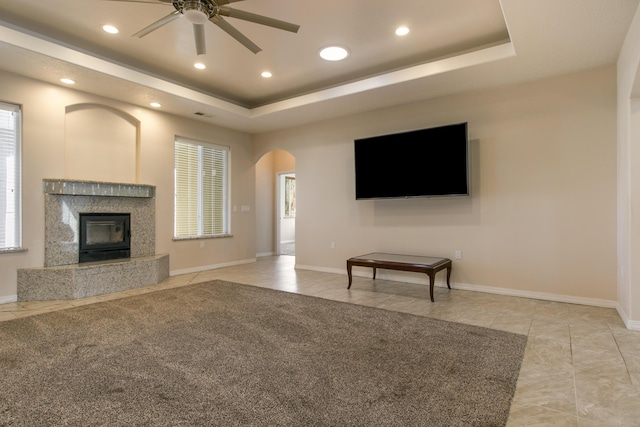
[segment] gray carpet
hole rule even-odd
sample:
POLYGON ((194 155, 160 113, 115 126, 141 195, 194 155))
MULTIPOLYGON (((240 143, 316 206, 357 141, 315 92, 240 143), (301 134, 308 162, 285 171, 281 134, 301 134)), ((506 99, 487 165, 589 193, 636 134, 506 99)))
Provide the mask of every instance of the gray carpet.
POLYGON ((0 323, 0 425, 151 426, 245 425, 262 426, 498 426, 505 425, 526 342, 526 336, 221 281, 214 281, 0 323))

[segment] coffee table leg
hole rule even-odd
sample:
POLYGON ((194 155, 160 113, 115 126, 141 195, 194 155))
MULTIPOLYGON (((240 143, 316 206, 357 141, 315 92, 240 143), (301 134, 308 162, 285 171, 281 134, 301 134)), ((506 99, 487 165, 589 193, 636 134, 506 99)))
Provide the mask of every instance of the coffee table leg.
POLYGON ((376 278, 376 271, 377 271, 376 267, 373 267, 373 280, 377 279, 376 278))
POLYGON ((430 297, 432 302, 434 302, 434 289, 435 275, 432 271, 431 273, 427 273, 429 277, 430 281, 430 297))
POLYGON ((447 285, 449 289, 451 289, 450 282, 450 278, 452 269, 451 267, 447 267, 447 285))
POLYGON ((352 282, 352 265, 347 260, 347 264, 348 282, 348 288, 346 289, 350 289, 352 282))

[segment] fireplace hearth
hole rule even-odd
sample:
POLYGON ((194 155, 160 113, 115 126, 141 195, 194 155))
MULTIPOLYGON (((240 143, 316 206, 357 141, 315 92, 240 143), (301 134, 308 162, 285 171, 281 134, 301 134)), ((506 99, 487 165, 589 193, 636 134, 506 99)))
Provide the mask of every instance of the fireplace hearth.
POLYGON ((129 258, 131 254, 130 249, 130 238, 131 234, 129 213, 95 213, 79 213, 79 263, 100 261, 129 258))

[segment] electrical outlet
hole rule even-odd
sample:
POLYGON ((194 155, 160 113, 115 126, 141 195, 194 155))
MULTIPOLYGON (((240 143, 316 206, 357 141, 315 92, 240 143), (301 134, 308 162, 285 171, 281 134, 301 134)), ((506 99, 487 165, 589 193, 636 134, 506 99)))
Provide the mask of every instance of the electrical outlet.
POLYGON ((204 248, 205 244, 205 243, 204 241, 200 241, 200 248, 204 248))
POLYGON ((462 251, 460 250, 455 250, 455 259, 459 259, 458 260, 462 259, 462 251))
POLYGON ((336 246, 335 243, 336 242, 331 242, 330 245, 330 249, 333 250, 334 250, 336 246))

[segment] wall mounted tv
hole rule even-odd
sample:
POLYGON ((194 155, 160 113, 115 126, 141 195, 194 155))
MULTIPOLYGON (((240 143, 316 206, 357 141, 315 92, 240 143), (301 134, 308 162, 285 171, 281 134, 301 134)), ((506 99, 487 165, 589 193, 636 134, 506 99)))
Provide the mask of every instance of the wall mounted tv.
POLYGON ((469 171, 467 122, 394 134, 358 139, 354 140, 355 158, 355 181, 356 199, 414 198, 418 197, 463 196, 469 195, 469 171))

